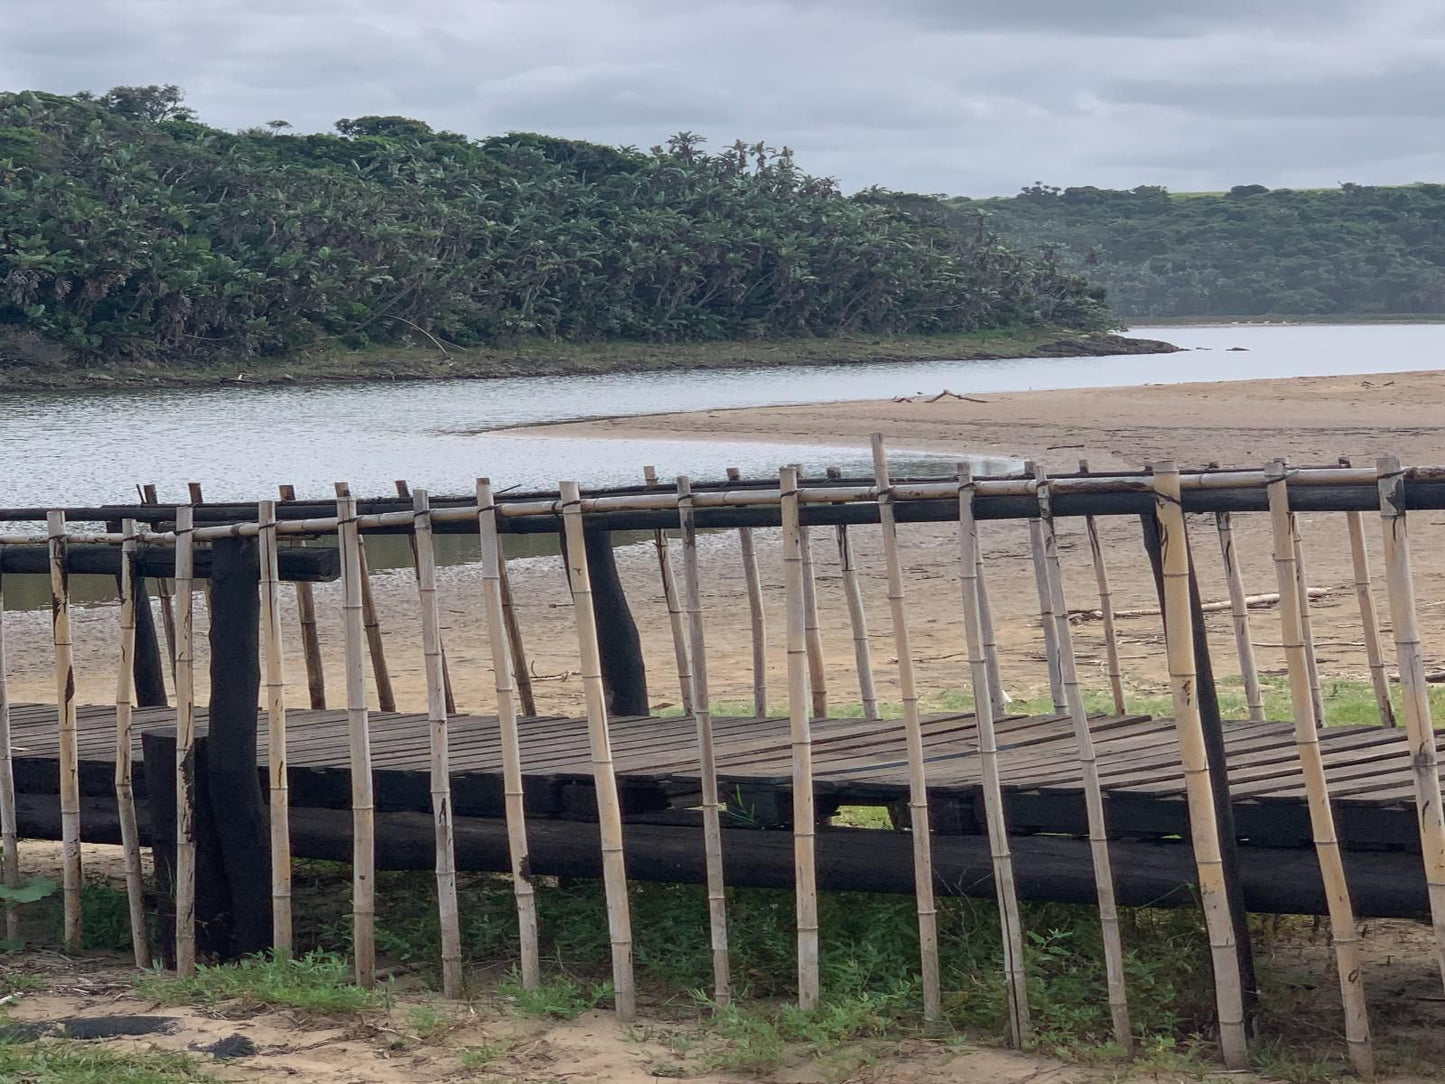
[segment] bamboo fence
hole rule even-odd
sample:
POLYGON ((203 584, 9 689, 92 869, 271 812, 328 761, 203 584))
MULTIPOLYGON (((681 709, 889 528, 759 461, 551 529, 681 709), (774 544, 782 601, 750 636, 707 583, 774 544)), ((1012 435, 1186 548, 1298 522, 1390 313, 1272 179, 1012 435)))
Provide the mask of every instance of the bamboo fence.
MULTIPOLYGON (((754 717, 763 718, 768 715, 767 685, 767 636, 761 584, 752 528, 743 527, 738 530, 739 543, 749 615, 752 652, 753 696, 754 717)), ((728 481, 737 482, 741 476, 738 467, 728 467, 726 473, 728 481)))
MULTIPOLYGON (((1033 567, 1046 655, 1051 699, 1055 712, 1061 714, 1067 711, 1060 671, 1056 629, 1048 580, 1041 524, 1037 519, 1032 518, 1027 521, 1030 553, 1033 567)), ((1025 464, 1025 471, 1030 477, 1037 478, 1038 469, 1036 464, 1030 461, 1025 464)))
POLYGON ((293 951, 292 862, 289 827, 289 796, 285 683, 279 598, 279 558, 276 534, 275 501, 265 500, 258 505, 261 624, 260 636, 264 671, 263 678, 267 713, 270 851, 272 878, 273 951, 279 959, 289 958, 293 951))
MULTIPOLYGON (((3 575, 0 575, 0 861, 3 865, 3 884, 14 891, 21 886, 19 856, 16 796, 7 672, 5 636, 3 575)), ((20 931, 18 909, 13 901, 7 901, 4 908, 6 925, 6 941, 19 941, 20 931)))
MULTIPOLYGON (((309 705, 313 710, 325 709, 326 705, 325 674, 319 639, 313 586, 310 582, 299 581, 294 584, 299 630, 308 685, 309 705)), ((294 485, 284 484, 278 487, 279 499, 284 502, 296 500, 294 485)), ((302 540, 297 543, 304 546, 306 541, 302 540)))
POLYGON ((1262 687, 1260 683, 1248 612, 1248 602, 1238 561, 1230 512, 1215 513, 1216 524, 1229 599, 1233 631, 1249 718, 1255 721, 1263 721, 1265 717, 1262 687))
MULTIPOLYGON (((1096 516, 1085 516, 1085 530, 1090 549, 1100 601, 1100 611, 1105 645, 1106 669, 1116 713, 1123 714, 1126 710, 1126 701, 1121 670, 1109 575, 1098 531, 1096 516)), ((1067 619, 1067 611, 1060 608, 1060 589, 1054 589, 1053 593, 1056 630, 1061 613, 1067 619)), ((1089 473, 1089 462, 1081 458, 1078 465, 1081 474, 1089 473)), ((1045 524, 1045 554, 1048 555, 1048 534, 1053 528, 1045 524)), ((1065 619, 1063 629, 1071 635, 1065 619)), ((1051 567, 1050 575, 1058 579, 1051 567)), ((1060 638, 1060 633, 1056 632, 1056 638, 1060 638)), ((1065 691, 1067 701, 1067 681, 1065 691)))
POLYGON ((82 943, 81 895, 83 888, 81 857, 79 762, 70 612, 69 576, 66 563, 67 551, 66 519, 63 512, 51 512, 47 518, 52 592, 52 622, 58 713, 59 740, 58 753, 60 804, 62 828, 62 860, 64 943, 67 952, 78 953, 82 943))
MULTIPOLYGON (((457 710, 452 685, 449 666, 444 644, 440 640, 440 629, 438 633, 445 710, 448 715, 456 714, 457 710)), ((420 565, 418 553, 418 541, 414 530, 407 537, 414 573, 419 583, 420 575, 420 565)), ((400 479, 393 482, 398 497, 406 501, 414 501, 408 480, 400 479)))
POLYGON ((151 966, 146 920, 140 840, 132 778, 135 745, 132 730, 136 636, 135 559, 135 520, 126 519, 121 524, 122 543, 119 579, 121 641, 115 704, 116 730, 116 750, 114 784, 121 837, 129 919, 134 963, 138 969, 145 970, 151 966))
POLYGON ((174 871, 175 913, 175 956, 177 973, 184 977, 194 974, 196 963, 196 871, 197 849, 194 821, 196 793, 194 633, 194 558, 195 536, 192 507, 187 505, 176 508, 175 531, 176 650, 176 748, 175 753, 176 855, 174 871))
MULTIPOLYGON (((1314 642, 1312 617, 1310 613, 1308 580, 1297 516, 1291 515, 1290 525, 1294 570, 1303 644, 1304 657, 1310 692, 1310 699, 1316 727, 1323 727, 1326 723, 1322 690, 1314 642)), ((1273 480, 1267 471, 1267 487, 1273 480)), ((1285 605, 1281 594, 1281 606, 1285 605)))
MULTIPOLYGON (((1353 582, 1361 618, 1362 633, 1371 680, 1381 724, 1390 727, 1397 725, 1391 697, 1389 679, 1386 669, 1378 615, 1373 592, 1363 513, 1358 511, 1345 512, 1351 551, 1353 582)), ((1349 457, 1340 457, 1341 467, 1352 467, 1349 457)))
MULTIPOLYGON (((690 714, 693 710, 693 688, 685 620, 678 594, 671 559, 668 539, 665 529, 659 528, 654 531, 654 543, 674 650, 675 665, 679 684, 683 714, 690 714)), ((645 466, 644 472, 646 486, 653 487, 659 485, 655 467, 645 466)))

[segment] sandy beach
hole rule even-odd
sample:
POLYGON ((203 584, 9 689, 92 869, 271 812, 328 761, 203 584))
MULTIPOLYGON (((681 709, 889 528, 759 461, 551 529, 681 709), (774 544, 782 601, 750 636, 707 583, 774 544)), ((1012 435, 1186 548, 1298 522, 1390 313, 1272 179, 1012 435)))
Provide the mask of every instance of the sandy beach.
MULTIPOLYGON (((854 402, 635 417, 538 428, 535 436, 686 436, 863 446, 876 429, 896 448, 980 452, 1038 459, 1052 470, 1072 469, 1083 455, 1097 468, 1136 466, 1171 456, 1186 466, 1210 461, 1251 467, 1279 454, 1297 463, 1333 462, 1342 453, 1365 465, 1387 450, 1415 463, 1445 463, 1445 372, 982 395, 966 399, 854 402)), ((940 524, 904 528, 906 586, 921 691, 927 698, 966 688, 954 528, 940 524)), ((581 690, 569 598, 560 561, 554 557, 515 560, 511 567, 541 711, 581 714, 581 690)), ((982 531, 1010 694, 1029 697, 1047 688, 1034 584, 1023 524, 990 523, 982 531)), ((1311 585, 1330 591, 1315 603, 1315 633, 1325 678, 1366 677, 1344 525, 1337 515, 1301 516, 1311 585)), ((735 536, 710 533, 701 539, 710 680, 715 701, 742 703, 751 697, 750 651, 735 536)), ((493 694, 477 567, 440 570, 445 645, 461 710, 491 711, 493 694)), ((679 696, 655 550, 645 543, 619 549, 619 566, 645 643, 651 701, 658 711, 677 706, 679 696)), ((415 584, 409 571, 378 574, 375 583, 393 679, 402 708, 425 709, 415 584)), ((830 697, 834 704, 857 702, 856 672, 832 531, 818 530, 814 543, 830 697)), ((12 700, 54 700, 47 613, 7 614, 8 673, 12 700)), ((75 622, 78 693, 82 702, 107 702, 114 694, 116 607, 79 607, 75 622)), ((897 699, 896 672, 876 531, 854 529, 853 542, 863 581, 879 696, 897 699)), ((1119 517, 1100 522, 1119 609, 1150 609, 1154 601, 1135 520, 1119 517)), ((1144 615, 1119 622, 1126 684, 1135 693, 1158 693, 1167 689, 1158 616, 1144 615)), ((784 677, 781 552, 776 530, 757 531, 770 638, 770 700, 783 707, 784 677)), ((1416 544, 1415 561, 1428 660, 1445 656, 1445 557, 1427 544, 1416 544)), ((1080 523, 1064 519, 1059 526, 1070 608, 1097 606, 1092 566, 1080 523)), ((1248 592, 1273 591, 1274 577, 1264 516, 1239 516, 1235 530, 1248 592)), ((342 649, 339 589, 332 583, 316 590, 331 703, 340 702, 342 649)), ((1191 528, 1206 599, 1225 598, 1212 520, 1191 528)), ((1089 687, 1106 688, 1099 622, 1075 626, 1082 678, 1089 687)), ((1282 670, 1276 616, 1262 609, 1252 619, 1263 671, 1282 670)), ((1224 677, 1237 673, 1227 613, 1210 616, 1217 672, 1224 677)), ((287 655, 291 704, 305 703, 304 675, 292 620, 287 655)), ((1379 569, 1379 534, 1372 524, 1368 536, 1379 569)), ((1413 520, 1426 540, 1435 516, 1413 520)), ((198 594, 198 630, 205 630, 203 601, 198 594)))

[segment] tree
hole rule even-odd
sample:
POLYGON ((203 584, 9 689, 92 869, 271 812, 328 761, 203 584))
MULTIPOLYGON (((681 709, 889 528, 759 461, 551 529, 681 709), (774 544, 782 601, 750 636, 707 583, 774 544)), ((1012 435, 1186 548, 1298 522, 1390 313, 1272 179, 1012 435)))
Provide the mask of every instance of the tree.
POLYGON ((167 120, 194 120, 196 115, 194 111, 182 105, 185 92, 176 84, 140 86, 118 86, 112 88, 98 99, 100 103, 112 112, 129 119, 156 122, 167 120))

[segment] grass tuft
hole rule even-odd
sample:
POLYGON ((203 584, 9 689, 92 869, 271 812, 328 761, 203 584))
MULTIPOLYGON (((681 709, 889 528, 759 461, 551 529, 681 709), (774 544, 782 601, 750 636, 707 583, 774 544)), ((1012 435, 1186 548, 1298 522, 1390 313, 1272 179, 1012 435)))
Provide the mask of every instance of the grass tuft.
POLYGON ((233 1000, 247 1006, 283 1006, 323 1015, 348 1015, 378 1005, 377 995, 352 984, 351 968, 343 956, 317 951, 295 959, 279 959, 269 956, 254 956, 233 965, 200 966, 192 978, 175 978, 158 971, 138 979, 137 990, 163 1005, 199 1004, 212 1005, 233 1000))
POLYGON ((0 1080, 41 1084, 213 1084, 217 1079, 186 1054, 155 1052, 119 1052, 106 1047, 66 1040, 44 1040, 32 1042, 0 1042, 0 1080))

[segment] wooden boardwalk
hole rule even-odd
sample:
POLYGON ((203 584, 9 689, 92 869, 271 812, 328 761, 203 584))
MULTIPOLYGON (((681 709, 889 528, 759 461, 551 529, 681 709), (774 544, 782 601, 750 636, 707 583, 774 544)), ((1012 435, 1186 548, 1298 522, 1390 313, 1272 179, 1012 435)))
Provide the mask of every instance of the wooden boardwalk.
MULTIPOLYGON (((1409 759, 1404 730, 1373 727, 1329 727, 1320 736, 1343 843, 1354 848, 1418 850, 1409 759)), ((1129 714, 1091 719, 1112 830, 1119 836, 1145 839, 1181 835, 1187 830, 1179 752, 1171 720, 1129 714)), ((1084 833, 1084 812, 1071 726, 1063 715, 1012 716, 998 723, 1001 769, 1013 833, 1084 833)), ((1227 723, 1225 739, 1240 837, 1269 846, 1310 846, 1310 831, 1292 729, 1285 723, 1227 723)), ((815 786, 821 815, 845 805, 893 805, 906 800, 907 774, 902 726, 895 720, 824 719, 813 721, 815 786)), ((635 816, 687 804, 696 793, 696 735, 689 717, 625 717, 612 720, 612 744, 625 810, 635 816)), ((716 718, 714 722, 719 773, 735 822, 772 826, 787 822, 792 755, 786 718, 716 718)), ((527 804, 534 816, 588 816, 594 808, 586 720, 543 716, 520 721, 527 804)), ((923 722, 929 784, 938 832, 971 834, 983 831, 977 730, 971 713, 931 714, 923 722)), ((296 807, 348 808, 349 800, 345 712, 338 710, 288 712, 291 797, 296 807)), ((428 724, 423 713, 372 713, 370 719, 378 809, 428 811, 428 724)), ((500 740, 494 716, 457 715, 450 722, 455 809, 460 816, 501 815, 500 740)), ((46 704, 13 704, 11 710, 17 788, 21 793, 54 794, 58 789, 56 708, 46 704)), ((96 798, 112 794, 115 714, 110 706, 81 706, 78 711, 82 793, 96 798)), ((136 731, 174 727, 174 709, 137 709, 136 731)), ((145 794, 144 765, 137 763, 137 793, 145 794)), ((260 759, 265 760, 265 729, 262 725, 260 759)))

